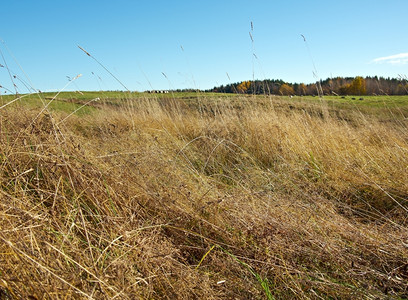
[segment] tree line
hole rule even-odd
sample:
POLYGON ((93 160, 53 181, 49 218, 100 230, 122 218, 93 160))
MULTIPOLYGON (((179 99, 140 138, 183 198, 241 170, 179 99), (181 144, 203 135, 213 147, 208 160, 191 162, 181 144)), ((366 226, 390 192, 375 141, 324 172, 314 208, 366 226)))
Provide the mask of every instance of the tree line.
POLYGON ((299 83, 289 83, 282 80, 265 80, 245 81, 224 85, 208 90, 208 92, 251 94, 296 95, 318 95, 322 94, 327 95, 408 95, 408 82, 407 78, 388 78, 373 76, 375 77, 358 77, 342 77, 328 78, 319 82, 309 84, 299 83))

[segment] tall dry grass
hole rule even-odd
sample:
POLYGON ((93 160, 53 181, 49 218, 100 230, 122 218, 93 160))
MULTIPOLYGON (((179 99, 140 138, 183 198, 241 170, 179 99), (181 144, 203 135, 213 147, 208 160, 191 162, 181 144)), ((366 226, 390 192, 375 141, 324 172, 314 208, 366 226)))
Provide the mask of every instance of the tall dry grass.
POLYGON ((233 100, 211 101, 202 96, 199 102, 150 98, 131 100, 121 107, 100 106, 97 113, 84 117, 55 112, 38 115, 38 111, 11 107, 0 111, 0 299, 55 299, 78 298, 109 299, 180 299, 337 298, 407 298, 408 264, 407 204, 408 138, 405 122, 383 122, 372 117, 350 113, 347 120, 337 118, 334 111, 323 114, 318 107, 296 107, 272 98, 265 99, 237 98, 233 100))

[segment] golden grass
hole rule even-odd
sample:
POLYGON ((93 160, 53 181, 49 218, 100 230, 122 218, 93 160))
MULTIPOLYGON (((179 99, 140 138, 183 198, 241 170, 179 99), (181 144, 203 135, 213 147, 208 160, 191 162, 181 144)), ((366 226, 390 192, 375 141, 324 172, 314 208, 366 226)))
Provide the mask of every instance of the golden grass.
POLYGON ((56 299, 79 298, 104 299, 163 299, 336 298, 371 299, 408 296, 408 236, 407 232, 408 160, 408 136, 406 122, 386 122, 350 112, 347 121, 336 118, 333 112, 322 113, 319 107, 293 109, 275 99, 253 101, 249 98, 211 102, 200 96, 200 101, 193 102, 148 98, 129 101, 121 107, 101 106, 95 114, 82 117, 55 112, 38 114, 38 110, 8 107, 0 111, 0 299, 56 299))

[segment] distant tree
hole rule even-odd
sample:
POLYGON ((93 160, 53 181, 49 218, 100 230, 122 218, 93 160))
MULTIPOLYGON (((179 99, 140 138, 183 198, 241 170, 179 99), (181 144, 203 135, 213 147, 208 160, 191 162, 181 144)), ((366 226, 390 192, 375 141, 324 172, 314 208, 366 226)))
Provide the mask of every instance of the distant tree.
POLYGON ((247 93, 251 86, 251 82, 249 81, 245 81, 241 82, 237 87, 237 91, 240 93, 244 93, 243 94, 247 93))
POLYGON ((350 84, 346 84, 346 85, 341 86, 339 90, 339 94, 343 95, 347 95, 350 94, 349 90, 350 92, 349 86, 350 88, 350 84))
POLYGON ((302 82, 299 86, 299 94, 302 95, 306 95, 307 91, 306 85, 303 83, 302 82))
POLYGON ((398 85, 394 94, 400 95, 404 95, 407 94, 408 90, 408 85, 406 84, 401 83, 399 84, 398 85))
POLYGON ((285 83, 281 85, 279 89, 279 93, 282 95, 294 95, 295 93, 294 88, 289 85, 285 83))
POLYGON ((378 77, 376 76, 372 77, 367 77, 365 78, 366 82, 366 94, 372 95, 381 93, 380 92, 379 89, 379 84, 378 77))
POLYGON ((366 85, 365 80, 363 77, 357 76, 352 82, 350 87, 353 95, 365 95, 366 93, 366 85))
POLYGON ((366 86, 365 79, 362 77, 358 76, 354 78, 350 84, 347 84, 343 86, 340 88, 340 92, 341 94, 358 95, 365 95, 366 93, 366 86))
POLYGON ((306 95, 315 95, 317 90, 316 84, 314 83, 312 84, 308 84, 306 87, 306 95))

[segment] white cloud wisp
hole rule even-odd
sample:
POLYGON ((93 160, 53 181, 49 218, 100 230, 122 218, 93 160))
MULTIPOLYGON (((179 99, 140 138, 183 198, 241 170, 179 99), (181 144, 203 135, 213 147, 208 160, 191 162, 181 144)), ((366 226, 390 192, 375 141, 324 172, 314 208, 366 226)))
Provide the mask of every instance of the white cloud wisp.
POLYGON ((399 53, 401 54, 392 55, 390 56, 377 58, 372 61, 372 62, 377 63, 385 63, 395 65, 403 65, 408 64, 408 53, 399 53))

